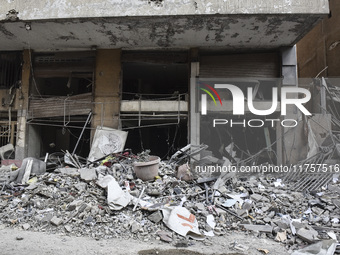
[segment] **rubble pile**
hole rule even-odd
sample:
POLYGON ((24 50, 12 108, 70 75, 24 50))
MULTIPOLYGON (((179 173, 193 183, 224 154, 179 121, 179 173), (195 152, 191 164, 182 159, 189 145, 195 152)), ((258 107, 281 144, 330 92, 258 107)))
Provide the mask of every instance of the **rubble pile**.
MULTIPOLYGON (((76 167, 66 163, 52 170, 41 172, 41 161, 28 159, 26 166, 14 171, 13 166, 2 166, 0 170, 1 195, 0 204, 0 226, 53 233, 62 233, 78 236, 88 236, 98 239, 121 238, 133 238, 145 241, 161 240, 169 243, 186 245, 193 240, 203 240, 207 245, 213 236, 221 236, 234 231, 245 231, 253 236, 268 237, 284 244, 287 249, 294 250, 322 240, 338 240, 340 229, 339 217, 340 213, 340 187, 338 174, 334 174, 331 182, 317 190, 299 192, 289 189, 277 175, 253 175, 223 173, 219 176, 209 175, 193 178, 188 171, 189 164, 179 165, 175 162, 160 162, 158 166, 158 175, 152 180, 144 181, 135 177, 134 165, 137 162, 148 162, 148 151, 137 156, 129 152, 111 154, 98 162, 76 167), (23 173, 21 179, 13 176, 15 171, 23 173), (30 168, 27 181, 23 180, 30 168), (40 165, 39 171, 33 170, 40 165), (185 181, 181 177, 185 176, 185 181)), ((234 249, 247 250, 244 246, 234 249)), ((73 156, 67 155, 75 160, 73 156)))

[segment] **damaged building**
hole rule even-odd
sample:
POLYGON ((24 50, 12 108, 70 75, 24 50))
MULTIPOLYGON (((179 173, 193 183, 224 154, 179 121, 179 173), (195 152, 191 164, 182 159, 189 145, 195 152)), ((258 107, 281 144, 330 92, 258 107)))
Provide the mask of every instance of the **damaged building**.
MULTIPOLYGON (((141 242, 153 249, 138 254, 168 254, 157 251, 163 244, 188 250, 176 250, 176 254, 189 253, 191 249, 202 252, 204 245, 208 253, 239 254, 340 254, 340 180, 340 131, 339 28, 339 0, 216 0, 204 1, 182 0, 91 0, 37 0, 29 4, 22 0, 6 0, 0 5, 0 123, 0 231, 19 230, 13 247, 7 231, 0 243, 2 254, 13 254, 23 242, 25 252, 41 251, 44 246, 37 237, 36 232, 60 234, 62 244, 75 236, 87 252, 103 253, 128 254, 131 247, 141 250, 141 242), (99 240, 100 249, 87 249, 83 236, 99 240), (21 230, 27 231, 36 241, 28 248, 29 238, 21 230), (118 243, 127 238, 129 245, 111 243, 114 237, 118 243)), ((50 254, 58 253, 65 248, 49 238, 46 251, 50 254)), ((83 252, 69 245, 76 253, 83 252)))
MULTIPOLYGON (((202 92, 198 84, 205 83, 213 85, 214 79, 233 82, 240 88, 254 87, 254 108, 267 110, 273 97, 272 87, 298 86, 297 75, 296 43, 323 18, 327 17, 329 10, 328 0, 270 1, 255 0, 249 1, 141 1, 124 2, 115 0, 83 2, 79 1, 37 1, 29 5, 19 0, 4 2, 0 8, 0 52, 0 74, 2 106, 1 111, 1 146, 12 144, 15 149, 15 159, 22 159, 28 156, 39 158, 46 154, 75 149, 77 154, 84 157, 88 155, 95 129, 105 127, 129 131, 125 147, 137 152, 148 149, 162 158, 168 158, 180 148, 188 144, 196 145, 207 144, 212 156, 217 158, 230 157, 224 148, 233 144, 238 158, 243 159, 263 151, 258 162, 283 163, 295 163, 304 158, 307 152, 295 144, 307 144, 307 139, 303 137, 297 142, 294 134, 287 132, 287 128, 279 125, 285 118, 298 119, 298 110, 290 109, 285 117, 280 115, 280 101, 277 108, 268 118, 279 119, 278 123, 267 123, 265 118, 260 118, 265 124, 260 127, 212 127, 210 117, 202 116, 199 99, 202 92), (241 77, 242 82, 232 80, 241 77)), ((231 97, 227 93, 222 95, 218 119, 228 119, 232 116, 231 97)), ((246 108, 243 120, 247 122, 255 116, 246 108)))

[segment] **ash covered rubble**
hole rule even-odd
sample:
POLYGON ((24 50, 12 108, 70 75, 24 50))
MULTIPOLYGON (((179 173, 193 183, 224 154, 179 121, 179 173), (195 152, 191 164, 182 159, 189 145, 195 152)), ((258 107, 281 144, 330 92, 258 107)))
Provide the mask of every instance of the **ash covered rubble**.
MULTIPOLYGON (((335 173, 317 189, 297 191, 296 186, 292 185, 276 174, 247 174, 223 173, 218 176, 210 175, 197 176, 190 168, 188 163, 183 164, 183 157, 178 160, 178 154, 169 161, 161 161, 156 164, 157 173, 152 180, 142 180, 137 177, 135 171, 136 162, 149 162, 149 151, 136 155, 127 150, 120 153, 113 153, 93 163, 80 162, 74 154, 66 153, 65 161, 58 159, 59 166, 50 169, 42 167, 44 162, 30 158, 24 160, 22 167, 16 170, 14 165, 0 167, 1 198, 0 203, 0 227, 20 229, 77 236, 89 236, 96 239, 129 238, 152 242, 159 240, 178 246, 194 245, 197 240, 201 240, 208 246, 214 236, 230 235, 234 232, 244 232, 254 239, 266 237, 281 243, 290 251, 321 243, 319 248, 335 249, 340 230, 340 194, 339 175, 335 173)), ((228 245, 235 250, 244 251, 250 249, 240 240, 235 240, 228 245)))

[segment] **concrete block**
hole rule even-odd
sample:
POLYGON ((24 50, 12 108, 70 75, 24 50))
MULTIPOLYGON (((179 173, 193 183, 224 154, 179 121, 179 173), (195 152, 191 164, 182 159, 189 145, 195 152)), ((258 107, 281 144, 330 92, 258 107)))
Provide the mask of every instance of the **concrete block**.
POLYGON ((318 236, 318 232, 312 228, 310 227, 308 228, 302 228, 298 230, 297 235, 300 238, 305 241, 309 243, 311 243, 315 242, 319 240, 317 236, 318 236))
POLYGON ((137 222, 133 222, 131 225, 131 232, 133 233, 137 233, 141 227, 141 225, 137 222))
POLYGON ((256 202, 258 202, 262 200, 263 196, 258 194, 253 194, 250 196, 251 200, 252 200, 256 202))
POLYGON ((26 223, 22 225, 22 227, 24 230, 28 230, 30 228, 30 224, 26 223))
POLYGON ((72 226, 68 225, 64 226, 64 227, 67 232, 71 232, 72 230, 72 226))
POLYGON ((79 175, 79 174, 76 168, 59 168, 58 171, 59 169, 60 173, 67 175, 74 176, 79 175))
POLYGON ((94 180, 98 179, 97 178, 97 174, 95 169, 94 168, 88 169, 89 168, 84 168, 80 170, 80 175, 81 179, 88 182, 94 180))
POLYGON ((61 218, 57 218, 55 215, 50 221, 53 225, 58 226, 62 223, 63 220, 61 218))
POLYGON ((156 223, 160 222, 163 218, 163 216, 161 212, 159 211, 157 211, 148 216, 148 219, 153 222, 156 223))

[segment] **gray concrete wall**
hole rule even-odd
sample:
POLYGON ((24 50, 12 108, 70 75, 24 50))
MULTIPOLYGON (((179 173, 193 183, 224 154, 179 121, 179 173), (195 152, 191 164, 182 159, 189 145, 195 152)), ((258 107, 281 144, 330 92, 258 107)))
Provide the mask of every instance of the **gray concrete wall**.
POLYGON ((39 158, 41 155, 42 142, 41 139, 41 127, 37 126, 29 125, 25 126, 28 128, 28 137, 27 156, 30 157, 39 158))
POLYGON ((300 79, 301 77, 307 78, 314 77, 327 66, 329 67, 323 71, 319 76, 332 77, 340 77, 340 44, 336 44, 340 39, 340 0, 330 0, 330 7, 332 15, 326 18, 321 22, 297 44, 298 70, 300 79))
POLYGON ((36 0, 32 1, 22 0, 1 0, 0 11, 0 20, 5 20, 7 12, 13 9, 17 11, 20 20, 33 20, 46 19, 99 17, 143 16, 185 15, 214 14, 297 14, 301 13, 306 14, 325 14, 329 12, 328 0, 231 0, 208 0, 204 1, 186 0, 88 0, 36 0))

